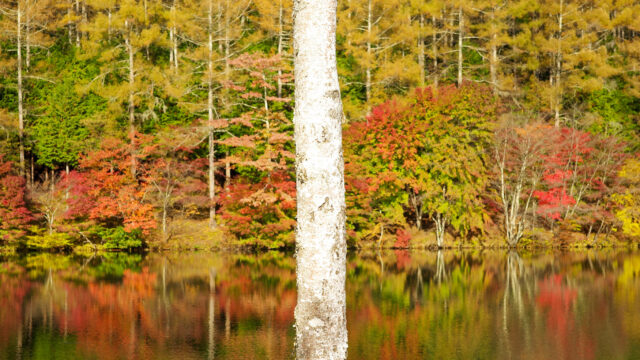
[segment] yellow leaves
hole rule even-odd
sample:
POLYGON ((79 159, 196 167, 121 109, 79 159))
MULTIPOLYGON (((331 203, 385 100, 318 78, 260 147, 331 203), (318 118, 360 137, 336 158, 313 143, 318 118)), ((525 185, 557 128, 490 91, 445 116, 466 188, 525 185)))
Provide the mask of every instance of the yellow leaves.
POLYGON ((150 27, 142 30, 142 31, 138 37, 132 39, 133 46, 140 48, 144 48, 149 46, 153 44, 166 47, 170 45, 166 37, 163 33, 162 30, 158 24, 155 24, 150 27))
POLYGON ((16 114, 10 114, 6 109, 0 108, 0 128, 3 132, 7 132, 11 128, 15 128, 17 124, 17 118, 16 114))
POLYGON ((631 180, 640 181, 640 159, 630 159, 620 171, 618 175, 624 179, 631 180))
POLYGON ((640 159, 634 158, 627 161, 618 174, 619 177, 626 181, 628 187, 624 193, 613 195, 613 201, 621 208, 616 212, 616 216, 622 223, 622 230, 626 235, 634 237, 640 237, 640 159))

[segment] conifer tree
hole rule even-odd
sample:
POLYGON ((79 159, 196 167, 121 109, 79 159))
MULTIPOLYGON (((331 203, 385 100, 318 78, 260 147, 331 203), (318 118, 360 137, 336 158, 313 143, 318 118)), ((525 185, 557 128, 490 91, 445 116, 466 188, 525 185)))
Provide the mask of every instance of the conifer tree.
POLYGON ((373 0, 349 0, 342 8, 339 15, 339 35, 350 40, 341 44, 342 50, 355 61, 354 72, 361 79, 364 86, 364 100, 369 103, 382 100, 387 93, 405 91, 409 86, 414 85, 420 71, 417 61, 405 61, 401 45, 405 43, 414 50, 415 46, 411 40, 407 41, 406 35, 411 24, 410 13, 404 1, 396 0, 389 1, 373 0))
POLYGON ((143 120, 157 116, 155 109, 155 99, 154 84, 161 81, 149 50, 151 45, 167 45, 159 24, 156 20, 160 13, 158 4, 150 0, 124 0, 115 8, 102 8, 86 27, 88 37, 84 45, 89 55, 97 56, 102 65, 101 74, 89 83, 89 88, 110 101, 109 109, 115 119, 126 116, 128 123, 128 134, 131 157, 131 174, 136 178, 136 151, 135 142, 137 119, 143 120))

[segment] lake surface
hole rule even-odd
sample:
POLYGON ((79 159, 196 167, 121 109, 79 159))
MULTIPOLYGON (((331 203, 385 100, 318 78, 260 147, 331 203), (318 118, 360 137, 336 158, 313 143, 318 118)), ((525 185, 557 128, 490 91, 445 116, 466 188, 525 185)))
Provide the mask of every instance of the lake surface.
MULTIPOLYGON (((347 276, 347 311, 350 359, 640 359, 640 252, 619 251, 561 252, 526 254, 503 251, 465 252, 422 252, 390 251, 382 253, 349 253, 347 276)), ((204 253, 132 255, 120 254, 89 258, 50 254, 40 254, 0 259, 0 359, 292 359, 294 354, 294 310, 296 302, 295 260, 291 254, 272 252, 262 254, 204 253)))

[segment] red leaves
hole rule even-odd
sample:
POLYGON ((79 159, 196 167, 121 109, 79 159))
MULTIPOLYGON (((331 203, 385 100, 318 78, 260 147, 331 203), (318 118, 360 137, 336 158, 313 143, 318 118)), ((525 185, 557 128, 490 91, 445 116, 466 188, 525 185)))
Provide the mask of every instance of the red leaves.
POLYGON ((394 243, 393 248, 398 249, 405 249, 409 248, 410 241, 411 239, 411 235, 407 230, 403 229, 398 229, 396 233, 396 240, 394 243))
POLYGON ((574 215, 580 206, 583 214, 607 211, 603 206, 592 207, 587 203, 603 198, 613 185, 613 180, 624 156, 620 143, 612 138, 605 138, 572 128, 545 128, 542 134, 547 138, 539 157, 544 161, 542 181, 542 189, 536 190, 533 194, 539 204, 538 213, 554 220, 560 220, 568 216, 574 215))
MULTIPOLYGON (((84 173, 85 178, 81 181, 82 187, 87 189, 85 198, 79 197, 76 201, 81 201, 91 205, 88 214, 90 219, 104 222, 115 220, 120 221, 127 231, 140 228, 147 235, 156 225, 153 208, 145 199, 145 195, 150 185, 142 180, 146 174, 140 174, 140 179, 134 179, 130 171, 131 158, 127 144, 115 138, 106 138, 98 150, 91 152, 80 161, 80 168, 84 173)), ((146 154, 157 147, 147 146, 144 151, 137 155, 139 159, 143 159, 146 154)), ((144 169, 138 166, 139 172, 144 169)))
POLYGON ((281 171, 273 172, 270 178, 265 178, 259 183, 237 183, 230 187, 229 191, 220 198, 222 216, 228 231, 241 241, 249 241, 254 244, 268 247, 285 245, 293 243, 293 231, 295 227, 295 182, 288 173, 281 171))
POLYGON ((33 219, 31 212, 26 208, 25 197, 25 179, 14 174, 12 162, 5 162, 2 155, 0 155, 0 229, 8 230, 11 229, 18 229, 25 225, 33 219))
POLYGON ((556 220, 560 220, 562 216, 559 210, 568 206, 575 205, 577 200, 571 196, 569 196, 564 188, 552 188, 546 191, 537 190, 533 192, 533 196, 538 199, 538 213, 547 216, 552 219, 556 220))

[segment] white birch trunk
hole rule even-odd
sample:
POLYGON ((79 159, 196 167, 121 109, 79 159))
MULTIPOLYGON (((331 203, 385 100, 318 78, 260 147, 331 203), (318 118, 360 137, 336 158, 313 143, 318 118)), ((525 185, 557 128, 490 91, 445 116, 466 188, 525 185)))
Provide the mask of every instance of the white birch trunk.
POLYGON ((433 85, 436 90, 438 87, 439 80, 438 59, 437 35, 437 25, 435 16, 432 16, 432 21, 434 29, 434 31, 432 35, 432 46, 433 58, 434 74, 434 78, 433 85))
POLYGON ((372 24, 372 1, 370 0, 368 2, 367 25, 367 54, 368 56, 366 70, 366 79, 365 88, 366 100, 367 102, 371 100, 371 93, 372 81, 371 66, 370 62, 371 60, 372 46, 371 42, 372 24))
MULTIPOLYGON (((284 8, 283 7, 282 0, 280 0, 279 3, 278 27, 278 45, 277 52, 278 56, 282 55, 284 38, 283 17, 284 8)), ((280 97, 282 96, 282 81, 281 79, 282 75, 282 71, 279 67, 278 71, 277 88, 277 96, 280 97)))
POLYGON ((25 14, 25 48, 26 52, 25 57, 25 69, 28 73, 28 71, 30 67, 31 49, 30 42, 30 15, 31 9, 29 6, 28 2, 26 3, 25 14))
POLYGON ((135 104, 134 91, 135 83, 134 60, 134 52, 130 37, 131 30, 127 21, 125 25, 127 28, 126 45, 128 54, 129 86, 128 108, 129 122, 129 129, 131 164, 131 171, 134 178, 136 177, 137 167, 135 143, 135 104))
POLYGON ((462 7, 459 10, 459 19, 458 50, 458 63, 457 86, 460 87, 462 86, 463 78, 463 50, 464 28, 464 17, 462 7))
POLYGON ((497 33, 495 15, 495 7, 491 13, 491 33, 490 60, 490 80, 494 95, 498 96, 498 89, 499 89, 497 77, 498 56, 497 47, 497 33))
POLYGON ((556 68, 554 100, 554 109, 555 127, 559 127, 561 119, 560 118, 560 110, 562 99, 561 77, 562 75, 562 46, 563 24, 564 1, 560 0, 560 11, 558 19, 558 34, 557 45, 556 64, 556 68))
POLYGON ((294 15, 295 110, 294 115, 296 152, 297 198, 297 218, 296 247, 298 300, 295 312, 296 324, 296 349, 297 359, 346 359, 347 347, 345 279, 346 273, 346 263, 344 165, 342 153, 342 107, 337 73, 335 40, 336 26, 337 0, 294 0, 294 15))
POLYGON ((424 19, 423 15, 420 15, 419 23, 420 29, 418 40, 418 62, 420 69, 420 79, 419 83, 421 87, 424 87, 426 74, 425 71, 425 53, 423 33, 424 23, 424 19))
POLYGON ((215 216, 215 143, 213 123, 214 118, 213 105, 213 0, 209 0, 208 15, 208 81, 207 79, 208 95, 207 106, 208 110, 209 132, 209 148, 208 163, 209 171, 208 175, 209 187, 209 198, 210 202, 209 207, 209 226, 212 230, 217 227, 215 216))

